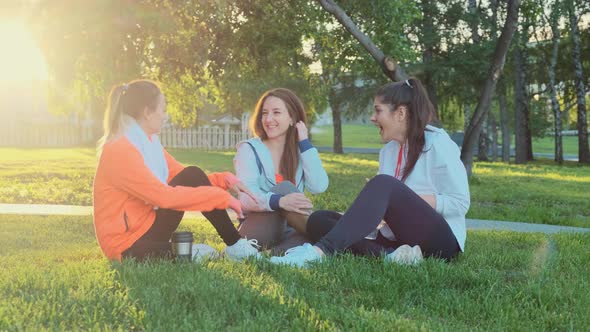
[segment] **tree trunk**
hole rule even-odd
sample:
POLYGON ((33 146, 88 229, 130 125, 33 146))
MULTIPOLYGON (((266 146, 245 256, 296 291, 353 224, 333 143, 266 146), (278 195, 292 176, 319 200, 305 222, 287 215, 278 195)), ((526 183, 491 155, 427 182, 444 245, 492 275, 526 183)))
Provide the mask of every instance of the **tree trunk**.
POLYGON ((515 89, 515 151, 515 162, 518 164, 523 164, 527 162, 528 158, 528 147, 527 140, 528 122, 527 111, 528 105, 526 97, 525 76, 523 62, 523 57, 520 45, 517 45, 514 50, 514 63, 516 76, 515 89))
POLYGON ((578 27, 578 22, 575 11, 575 3, 573 0, 569 0, 567 5, 573 46, 573 57, 575 76, 577 103, 577 118, 578 140, 578 147, 579 151, 578 157, 579 163, 590 164, 590 152, 588 138, 588 130, 586 114, 584 77, 582 67, 580 45, 580 37, 578 27))
MULTIPOLYGON (((484 122, 482 125, 482 129, 479 136, 478 141, 478 161, 489 161, 488 152, 488 138, 487 121, 484 120, 484 122)), ((488 110, 488 116, 490 112, 488 110)))
POLYGON ((510 162, 510 150, 511 136, 509 130, 509 119, 506 92, 506 88, 502 79, 499 83, 499 89, 498 98, 500 114, 500 127, 502 139, 502 162, 510 162))
POLYGON ((463 108, 464 110, 464 127, 463 131, 466 132, 468 127, 469 127, 469 120, 471 117, 471 105, 467 104, 465 104, 463 108))
MULTIPOLYGON (((478 31, 478 21, 477 4, 476 0, 468 0, 469 24, 471 32, 471 36, 473 44, 479 44, 480 38, 478 31)), ((486 121, 484 120, 481 131, 478 138, 478 161, 489 161, 487 153, 488 146, 487 141, 487 130, 486 121)))
POLYGON ((336 92, 331 90, 329 100, 332 113, 333 127, 333 152, 339 154, 343 153, 342 135, 341 112, 340 104, 336 97, 336 92))
POLYGON ((423 54, 423 58, 424 66, 427 67, 424 79, 424 84, 428 94, 430 100, 434 107, 435 114, 435 118, 439 121, 439 117, 437 101, 436 84, 433 77, 432 66, 432 50, 426 50, 423 54))
POLYGON ((478 33, 478 29, 479 25, 478 20, 479 16, 477 12, 477 1, 475 0, 468 0, 469 21, 469 25, 471 30, 471 34, 472 40, 474 44, 478 44, 480 39, 480 37, 478 33))
POLYGON ((532 132, 530 122, 530 109, 528 106, 526 109, 527 113, 526 114, 527 123, 526 132, 526 143, 527 161, 533 161, 534 159, 532 145, 532 132))
POLYGON ((489 128, 488 132, 491 133, 492 139, 491 144, 492 142, 492 146, 491 159, 493 162, 497 161, 498 153, 498 138, 497 125, 495 117, 493 113, 489 112, 488 115, 489 115, 488 120, 489 128))
POLYGON ((563 151, 562 134, 561 111, 557 96, 556 86, 555 71, 557 64, 559 46, 560 32, 558 25, 558 20, 560 16, 558 12, 558 7, 554 4, 551 15, 552 45, 552 49, 550 61, 550 65, 548 69, 549 83, 549 89, 554 120, 554 138, 555 142, 554 159, 558 164, 563 164, 563 151))
POLYGON ((435 14, 434 12, 436 4, 429 0, 422 0, 420 3, 422 10, 423 18, 421 23, 422 27, 421 43, 424 51, 422 52, 423 63, 425 70, 423 79, 423 83, 427 91, 430 100, 434 107, 436 119, 439 119, 436 90, 436 83, 434 79, 433 58, 434 49, 439 42, 439 39, 432 18, 435 14))
POLYGON ((508 0, 507 17, 501 34, 496 44, 491 66, 489 74, 483 86, 478 100, 478 104, 474 112, 469 125, 465 133, 465 137, 461 152, 461 159, 466 167, 468 175, 471 175, 473 160, 473 150, 480 132, 483 121, 489 109, 495 86, 502 72, 507 52, 518 23, 518 12, 520 0, 508 0))

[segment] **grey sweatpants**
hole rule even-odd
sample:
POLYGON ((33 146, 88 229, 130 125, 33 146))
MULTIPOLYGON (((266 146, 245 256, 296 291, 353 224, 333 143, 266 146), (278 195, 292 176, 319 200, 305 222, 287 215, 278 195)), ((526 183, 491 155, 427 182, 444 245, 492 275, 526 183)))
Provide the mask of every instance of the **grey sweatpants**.
MULTIPOLYGON (((294 229, 288 225, 286 220, 281 211, 281 210, 276 211, 262 212, 248 212, 238 228, 240 235, 249 239, 256 239, 261 246, 265 249, 271 249, 272 253, 276 255, 281 254, 288 249, 310 241, 304 235, 299 233, 294 229)), ((290 181, 284 181, 271 188, 271 192, 282 195, 286 195, 290 193, 300 192, 290 181)))

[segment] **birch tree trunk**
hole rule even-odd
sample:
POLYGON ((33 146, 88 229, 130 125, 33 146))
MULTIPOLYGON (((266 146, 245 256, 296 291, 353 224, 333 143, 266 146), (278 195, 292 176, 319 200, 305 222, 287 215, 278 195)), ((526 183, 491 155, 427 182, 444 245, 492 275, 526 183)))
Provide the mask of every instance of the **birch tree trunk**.
POLYGON ((528 102, 526 94, 526 76, 523 62, 524 58, 520 43, 514 50, 514 62, 516 78, 515 87, 515 151, 515 163, 520 164, 525 164, 528 160, 528 144, 527 140, 528 128, 528 102))
POLYGON ((575 78, 577 102, 577 118, 578 140, 578 145, 579 153, 578 157, 579 163, 590 164, 590 152, 588 138, 588 130, 586 114, 584 77, 582 67, 580 45, 580 37, 578 27, 578 22, 575 11, 575 2, 572 0, 567 0, 567 7, 570 26, 573 45, 573 56, 575 78))
POLYGON ((558 25, 558 20, 560 16, 558 2, 557 0, 553 7, 551 15, 552 49, 550 61, 550 65, 548 69, 550 98, 554 117, 554 138, 555 142, 554 153, 554 160, 559 164, 563 164, 563 148, 561 114, 561 109, 557 97, 555 73, 557 62, 559 46, 560 32, 558 25))

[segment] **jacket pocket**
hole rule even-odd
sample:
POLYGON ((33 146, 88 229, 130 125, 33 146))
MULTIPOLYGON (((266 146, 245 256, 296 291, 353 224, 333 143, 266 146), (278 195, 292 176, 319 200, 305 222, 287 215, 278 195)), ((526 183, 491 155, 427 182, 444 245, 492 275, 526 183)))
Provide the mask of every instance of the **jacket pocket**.
POLYGON ((123 219, 125 227, 125 231, 126 233, 129 229, 128 219, 126 211, 124 211, 123 219))

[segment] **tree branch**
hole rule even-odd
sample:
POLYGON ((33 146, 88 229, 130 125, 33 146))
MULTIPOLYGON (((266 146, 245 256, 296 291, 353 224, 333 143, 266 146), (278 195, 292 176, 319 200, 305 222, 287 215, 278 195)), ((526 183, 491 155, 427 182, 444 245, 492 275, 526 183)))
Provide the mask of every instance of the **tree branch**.
POLYGON ((359 29, 349 16, 345 13, 343 9, 332 0, 318 0, 321 5, 325 10, 333 15, 357 40, 369 53, 379 65, 386 76, 395 81, 401 81, 407 79, 407 75, 403 69, 399 65, 397 61, 391 57, 384 54, 372 41, 368 36, 359 29))

